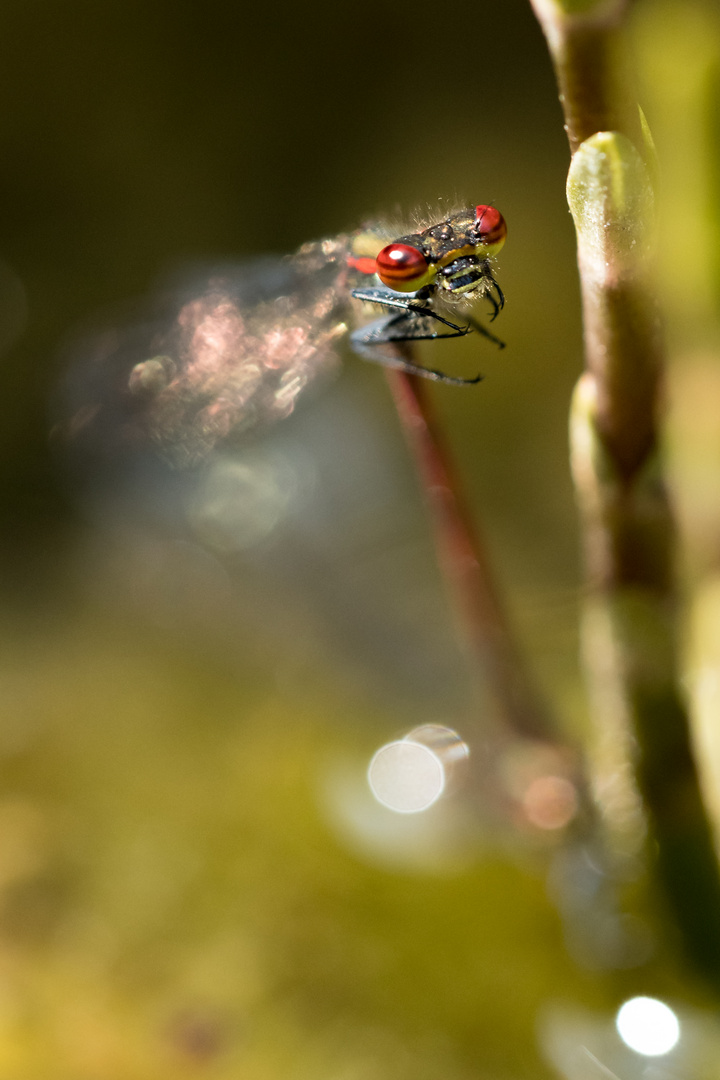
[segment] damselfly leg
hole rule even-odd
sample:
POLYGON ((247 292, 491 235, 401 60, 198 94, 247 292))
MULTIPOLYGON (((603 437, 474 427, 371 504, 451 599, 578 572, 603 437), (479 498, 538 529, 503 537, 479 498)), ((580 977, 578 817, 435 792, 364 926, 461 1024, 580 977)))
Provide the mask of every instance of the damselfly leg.
POLYGON ((450 376, 436 369, 429 369, 401 355, 400 351, 382 351, 382 346, 395 346, 416 341, 465 336, 471 329, 458 327, 448 334, 422 328, 420 321, 428 316, 411 311, 382 318, 364 326, 351 335, 351 347, 356 354, 364 359, 450 385, 472 385, 482 380, 482 374, 469 378, 450 376))
POLYGON ((378 350, 382 346, 430 340, 463 337, 474 330, 503 348, 504 344, 477 321, 468 317, 466 326, 460 326, 443 317, 429 305, 431 291, 423 289, 411 296, 396 293, 389 289, 379 287, 368 289, 357 289, 352 292, 353 299, 396 310, 395 314, 374 321, 361 327, 352 334, 350 340, 353 351, 363 359, 400 369, 451 385, 474 385, 483 379, 481 375, 469 378, 450 376, 437 369, 430 369, 398 355, 378 350), (439 332, 437 323, 449 328, 449 333, 439 332))
POLYGON ((499 285, 492 275, 489 273, 488 278, 490 282, 490 287, 486 294, 493 308, 493 313, 490 319, 491 322, 495 320, 505 304, 505 297, 503 292, 499 285), (493 289, 497 295, 493 295, 493 289))

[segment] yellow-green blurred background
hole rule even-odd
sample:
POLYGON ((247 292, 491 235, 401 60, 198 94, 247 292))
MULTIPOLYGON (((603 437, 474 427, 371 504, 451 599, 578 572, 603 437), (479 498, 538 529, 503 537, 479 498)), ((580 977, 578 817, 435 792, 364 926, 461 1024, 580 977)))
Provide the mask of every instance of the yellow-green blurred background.
MULTIPOLYGON (((423 508, 380 370, 349 357, 341 379, 252 452, 295 464, 302 479, 293 511, 231 551, 204 546, 183 515, 183 479, 119 474, 106 459, 81 460, 50 432, 63 410, 63 386, 79 335, 116 319, 117 305, 151 289, 160 276, 190 262, 285 252, 378 215, 450 201, 495 203, 510 226, 497 274, 509 301, 497 326, 508 345, 502 354, 472 339, 447 347, 442 366, 487 377, 478 390, 432 389, 533 674, 569 737, 582 740, 587 724, 575 653, 581 563, 567 459, 566 408, 582 359, 573 231, 563 194, 568 152, 545 44, 525 0, 459 5, 251 4, 214 0, 8 0, 0 11, 0 535, 2 563, 0 772, 0 1080, 145 1080, 192 1076, 260 1080, 519 1080, 553 1075, 538 1035, 550 1010, 580 1006, 602 1019, 630 992, 698 994, 653 956, 641 967, 616 970, 567 947, 567 930, 548 894, 549 845, 482 821, 468 794, 410 823, 372 806, 363 774, 376 747, 421 723, 447 724, 482 753, 483 720, 435 568, 423 508)), ((640 93, 667 172, 660 235, 670 336, 678 368, 674 466, 688 539, 682 570, 690 581, 716 563, 719 436, 713 408, 717 308, 718 40, 713 4, 644 2, 633 17, 640 93)))

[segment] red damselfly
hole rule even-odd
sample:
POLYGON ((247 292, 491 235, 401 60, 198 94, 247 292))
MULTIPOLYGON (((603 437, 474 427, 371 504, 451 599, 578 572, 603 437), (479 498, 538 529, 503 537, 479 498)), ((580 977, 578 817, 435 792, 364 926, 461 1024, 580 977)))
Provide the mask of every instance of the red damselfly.
POLYGON ((482 378, 462 379, 419 364, 403 347, 406 343, 462 337, 474 330, 501 348, 503 344, 470 314, 481 297, 490 301, 492 322, 505 303, 493 273, 493 258, 506 240, 506 221, 495 207, 481 205, 459 210, 430 225, 419 224, 401 236, 375 224, 335 238, 307 244, 285 260, 260 260, 226 270, 170 293, 147 320, 124 330, 113 330, 92 345, 90 360, 91 401, 84 385, 84 404, 75 414, 73 429, 119 421, 125 439, 148 439, 179 464, 193 464, 215 448, 234 441, 245 432, 290 414, 306 385, 336 367, 341 340, 348 335, 351 350, 360 357, 447 384, 469 385, 482 378), (366 321, 371 312, 383 314, 366 321))

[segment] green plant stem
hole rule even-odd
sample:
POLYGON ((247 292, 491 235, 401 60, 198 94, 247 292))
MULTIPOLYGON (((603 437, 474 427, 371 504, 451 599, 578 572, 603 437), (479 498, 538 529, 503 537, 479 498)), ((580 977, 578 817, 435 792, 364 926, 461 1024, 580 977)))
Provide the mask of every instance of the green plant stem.
POLYGON ((398 370, 388 369, 387 376, 404 433, 417 469, 430 513, 439 562, 462 633, 479 676, 482 692, 497 726, 507 735, 553 743, 556 738, 520 657, 495 585, 484 543, 470 517, 435 418, 425 380, 398 370))
POLYGON ((600 809, 618 844, 636 829, 638 792, 657 848, 655 866, 693 964, 720 990, 720 875, 692 752, 688 716, 678 688, 675 637, 675 601, 672 563, 675 533, 658 459, 658 419, 664 359, 662 337, 648 266, 651 244, 650 213, 653 195, 637 109, 622 62, 622 0, 531 0, 546 36, 557 75, 573 159, 568 180, 568 199, 576 226, 584 321, 585 369, 575 394, 571 418, 572 465, 583 531, 589 586, 584 625, 584 657, 599 735, 600 757, 596 788, 600 809))
POLYGON ((628 0, 530 0, 547 39, 558 85, 559 97, 564 110, 565 128, 573 155, 583 141, 598 131, 612 130, 622 132, 636 141, 640 136, 640 120, 634 100, 626 93, 627 71, 622 23, 628 6, 628 0))

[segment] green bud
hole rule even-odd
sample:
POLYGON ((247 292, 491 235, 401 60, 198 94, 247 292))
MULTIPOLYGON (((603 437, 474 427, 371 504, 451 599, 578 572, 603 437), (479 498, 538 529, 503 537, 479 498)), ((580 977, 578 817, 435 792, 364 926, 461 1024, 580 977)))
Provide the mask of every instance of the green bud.
POLYGON ((650 247, 654 194, 647 168, 639 152, 626 136, 615 132, 598 132, 582 143, 572 159, 567 184, 567 198, 578 236, 579 255, 584 267, 595 271, 598 277, 605 278, 633 270, 642 263, 650 247))
POLYGON ((567 16, 586 16, 594 20, 616 20, 627 6, 627 0, 531 0, 538 16, 542 20, 567 16))

